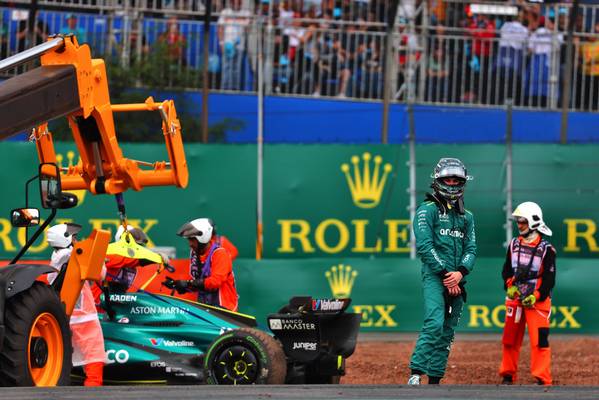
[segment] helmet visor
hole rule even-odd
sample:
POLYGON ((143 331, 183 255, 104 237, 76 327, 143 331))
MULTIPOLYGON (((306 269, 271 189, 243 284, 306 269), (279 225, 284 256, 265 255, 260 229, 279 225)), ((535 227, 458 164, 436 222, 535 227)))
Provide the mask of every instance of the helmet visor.
POLYGON ((185 238, 189 238, 202 235, 202 233, 189 222, 181 226, 177 232, 177 235, 185 238))

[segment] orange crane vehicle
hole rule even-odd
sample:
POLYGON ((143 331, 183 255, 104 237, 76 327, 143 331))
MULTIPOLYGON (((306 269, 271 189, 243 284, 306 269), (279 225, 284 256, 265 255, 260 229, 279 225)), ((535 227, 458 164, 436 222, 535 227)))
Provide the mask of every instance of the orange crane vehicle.
MULTIPOLYGON (((71 341, 68 321, 85 280, 99 280, 110 237, 108 230, 94 230, 88 239, 75 243, 70 262, 51 286, 39 280, 40 276, 55 271, 46 265, 18 264, 19 260, 55 217, 58 209, 70 208, 77 204, 77 196, 62 190, 87 190, 95 194, 115 194, 122 224, 127 224, 122 193, 129 189, 139 191, 146 187, 172 185, 185 189, 188 182, 188 173, 180 127, 173 100, 156 102, 150 97, 142 104, 111 105, 105 65, 103 59, 92 59, 90 49, 86 44, 79 45, 74 35, 58 35, 50 38, 47 42, 0 61, 0 73, 39 58, 41 66, 0 83, 0 140, 24 131, 32 131, 31 140, 35 142, 40 163, 37 175, 26 184, 38 179, 42 206, 52 211, 10 263, 0 270, 0 386, 52 386, 69 384, 71 368, 71 341), (125 158, 119 146, 112 113, 131 111, 159 111, 169 160, 151 163, 125 158), (61 169, 57 167, 52 137, 46 122, 59 117, 67 117, 81 161, 76 165, 61 169)), ((27 207, 27 200, 24 208, 11 210, 11 222, 16 228, 40 224, 39 210, 27 207)))

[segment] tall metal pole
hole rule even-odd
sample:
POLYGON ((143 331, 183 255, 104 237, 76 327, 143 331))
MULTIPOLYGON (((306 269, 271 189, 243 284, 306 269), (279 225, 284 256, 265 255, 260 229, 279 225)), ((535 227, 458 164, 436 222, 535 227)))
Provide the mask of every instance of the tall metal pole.
POLYGON ((567 37, 566 58, 565 75, 564 75, 562 91, 562 108, 561 123, 560 140, 562 144, 567 144, 568 119, 568 112, 570 103, 571 93, 572 69, 573 59, 573 36, 576 20, 578 16, 578 10, 579 0, 574 0, 570 12, 569 16, 567 37))
POLYGON ((506 99, 506 155, 505 159, 506 175, 506 182, 505 189, 506 193, 505 202, 505 225, 504 225, 506 236, 506 248, 512 240, 512 230, 511 217, 513 200, 512 197, 513 188, 512 173, 513 162, 512 153, 512 121, 513 103, 512 99, 506 99))
POLYGON ((203 79, 202 96, 202 113, 201 117, 202 133, 202 142, 207 144, 209 136, 208 115, 209 109, 208 105, 209 93, 209 70, 208 72, 210 38, 211 20, 212 0, 206 0, 205 6, 204 19, 203 44, 203 66, 202 75, 203 79))
POLYGON ((263 66, 264 62, 263 55, 262 31, 263 25, 259 24, 258 28, 257 43, 258 85, 258 121, 257 125, 258 129, 257 134, 257 227, 256 250, 256 259, 259 260, 262 258, 263 248, 263 141, 264 93, 264 76, 263 66))
MULTIPOLYGON (((409 209, 410 221, 414 221, 416 213, 416 162, 415 139, 415 129, 413 103, 410 101, 407 106, 409 129, 408 139, 409 145, 409 198, 410 196, 409 205, 409 209)), ((414 230, 413 227, 410 231, 410 259, 416 259, 416 247, 414 230)))
POLYGON ((388 143, 389 110, 392 91, 392 87, 391 82, 393 81, 392 72, 394 70, 393 65, 392 52, 393 44, 393 29, 395 25, 395 21, 399 4, 399 0, 391 0, 390 5, 389 15, 386 28, 385 43, 384 65, 383 82, 383 116, 381 137, 381 141, 384 145, 388 143))

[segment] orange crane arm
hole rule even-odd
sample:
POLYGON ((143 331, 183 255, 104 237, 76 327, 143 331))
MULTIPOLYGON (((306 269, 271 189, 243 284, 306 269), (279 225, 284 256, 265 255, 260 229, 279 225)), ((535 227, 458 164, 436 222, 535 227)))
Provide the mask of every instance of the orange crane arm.
MULTIPOLYGON (((21 130, 32 128, 40 162, 57 163, 51 134, 47 131, 46 121, 62 115, 67 118, 82 162, 61 172, 62 185, 64 190, 88 190, 93 193, 119 194, 129 189, 140 191, 143 187, 173 185, 184 189, 188 183, 188 172, 183 145, 180 125, 173 100, 155 102, 151 97, 141 104, 111 105, 105 65, 103 59, 92 59, 89 46, 78 44, 74 35, 51 37, 48 42, 28 50, 31 59, 36 55, 41 55, 41 67, 11 79, 0 86, 0 118, 7 121, 1 125, 5 127, 0 136, 9 136, 21 130), (112 112, 152 111, 161 113, 162 129, 169 161, 147 163, 125 158, 118 143, 112 112), (27 119, 15 116, 15 111, 28 113, 27 119)), ((23 62, 24 57, 19 54, 1 62, 0 71, 23 62)))

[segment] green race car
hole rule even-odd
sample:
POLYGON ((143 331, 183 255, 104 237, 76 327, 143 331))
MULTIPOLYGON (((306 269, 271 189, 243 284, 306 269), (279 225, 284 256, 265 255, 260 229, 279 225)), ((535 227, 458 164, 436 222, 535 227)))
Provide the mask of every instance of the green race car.
MULTIPOLYGON (((359 314, 345 312, 351 299, 313 299, 309 297, 295 297, 278 312, 267 316, 268 329, 260 329, 255 317, 175 297, 143 291, 131 292, 113 291, 109 286, 102 297, 102 307, 105 311, 101 322, 105 340, 106 362, 104 369, 104 384, 273 384, 296 383, 338 383, 345 370, 345 361, 354 351, 361 318, 359 314)), ((74 381, 83 380, 82 368, 73 368, 74 381)))

